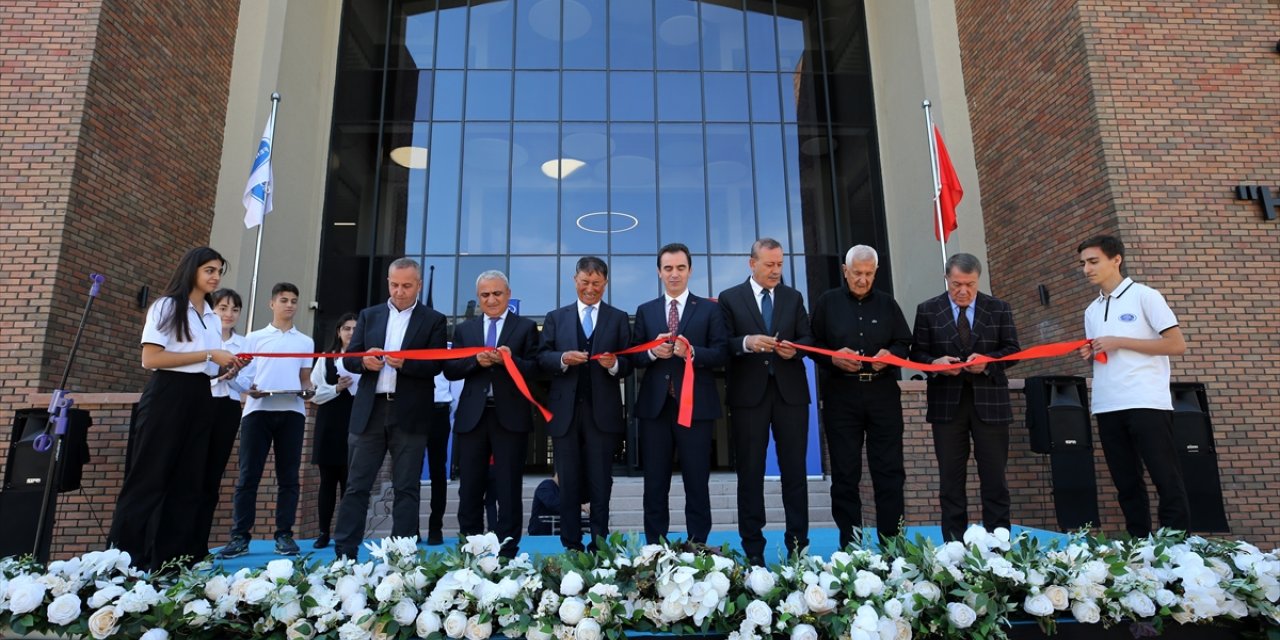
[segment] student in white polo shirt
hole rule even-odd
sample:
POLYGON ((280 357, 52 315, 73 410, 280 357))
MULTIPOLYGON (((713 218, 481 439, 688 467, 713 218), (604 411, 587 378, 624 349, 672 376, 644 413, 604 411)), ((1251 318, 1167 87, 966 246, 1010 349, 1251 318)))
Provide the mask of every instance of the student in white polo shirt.
MULTIPOLYGON (((241 397, 242 390, 235 380, 239 371, 230 370, 210 381, 213 409, 213 426, 206 461, 204 491, 206 504, 199 525, 200 535, 204 545, 208 549, 213 517, 220 500, 224 472, 239 431, 242 408, 241 397)), ((215 291, 212 295, 214 311, 220 320, 221 348, 235 354, 243 353, 246 338, 235 331, 242 308, 242 299, 234 289, 223 288, 215 291)))
MULTIPOLYGON (((255 517, 257 492, 269 449, 274 451, 278 490, 276 507, 275 552, 282 555, 295 555, 300 551, 292 536, 300 490, 299 478, 306 414, 303 397, 310 397, 314 388, 311 378, 312 362, 310 358, 254 358, 237 380, 248 391, 241 424, 239 458, 240 469, 233 500, 233 525, 230 542, 218 553, 221 558, 237 557, 247 552, 255 517), (273 391, 298 391, 302 393, 266 394, 273 391)), ((314 341, 299 331, 293 323, 299 300, 298 288, 290 283, 277 283, 272 290, 270 305, 273 316, 271 324, 248 335, 245 353, 314 353, 314 341)))
POLYGON ((1144 464, 1159 495, 1158 514, 1161 526, 1186 531, 1189 527, 1189 506, 1172 432, 1172 411, 1169 356, 1185 353, 1186 345, 1176 317, 1159 292, 1122 275, 1124 244, 1114 236, 1096 236, 1081 243, 1077 250, 1084 276, 1100 288, 1100 295, 1085 310, 1085 335, 1093 342, 1081 348, 1080 355, 1087 360, 1099 353, 1106 354, 1106 363, 1093 361, 1092 410, 1097 420, 1100 439, 1130 536, 1145 537, 1151 533, 1150 507, 1142 472, 1144 464))

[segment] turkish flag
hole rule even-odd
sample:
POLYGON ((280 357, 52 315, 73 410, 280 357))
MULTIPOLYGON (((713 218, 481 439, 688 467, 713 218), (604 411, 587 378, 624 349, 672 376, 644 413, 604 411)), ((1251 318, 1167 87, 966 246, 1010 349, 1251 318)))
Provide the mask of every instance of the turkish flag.
POLYGON ((938 230, 938 219, 934 220, 935 232, 935 238, 941 237, 944 241, 948 239, 951 232, 957 228, 956 208, 963 197, 963 189, 953 166, 939 130, 935 125, 934 130, 938 160, 940 190, 937 196, 941 212, 942 229, 938 230))

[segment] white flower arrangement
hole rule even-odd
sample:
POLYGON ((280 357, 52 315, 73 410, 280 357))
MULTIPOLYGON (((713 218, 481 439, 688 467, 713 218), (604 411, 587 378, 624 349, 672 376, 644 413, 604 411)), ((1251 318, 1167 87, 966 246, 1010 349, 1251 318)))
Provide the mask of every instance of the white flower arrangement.
POLYGON ((1076 534, 1065 543, 1044 547, 1029 537, 971 528, 961 541, 938 545, 895 538, 880 553, 852 548, 822 557, 801 555, 773 568, 750 567, 731 551, 689 546, 644 545, 615 536, 593 554, 572 552, 534 562, 526 556, 508 560, 498 555, 503 543, 492 535, 472 536, 452 552, 426 555, 411 537, 370 542, 371 562, 310 563, 305 559, 271 561, 266 567, 222 573, 205 564, 147 575, 130 568, 127 554, 105 550, 41 567, 29 559, 0 559, 0 631, 127 639, 284 637, 289 640, 410 638, 480 640, 498 636, 536 640, 598 640, 620 638, 630 631, 725 634, 733 640, 844 638, 851 640, 910 640, 914 637, 1005 637, 1010 619, 1034 620, 1050 633, 1059 618, 1072 617, 1081 624, 1131 624, 1157 631, 1167 624, 1231 624, 1259 631, 1280 626, 1280 557, 1244 543, 1162 532, 1152 537, 1118 542, 1076 534))

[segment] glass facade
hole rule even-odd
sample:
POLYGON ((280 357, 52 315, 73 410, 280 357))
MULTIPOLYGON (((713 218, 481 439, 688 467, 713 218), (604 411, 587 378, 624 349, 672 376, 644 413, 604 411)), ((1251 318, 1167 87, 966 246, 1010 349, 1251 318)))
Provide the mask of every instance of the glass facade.
POLYGON ((508 272, 522 314, 536 319, 573 300, 572 265, 581 255, 598 254, 612 265, 608 302, 629 312, 660 293, 653 255, 666 242, 684 242, 695 254, 691 290, 710 297, 746 278, 749 246, 759 236, 778 238, 789 256, 786 279, 809 296, 836 284, 842 251, 856 241, 885 247, 861 2, 624 0, 349 0, 344 10, 320 265, 320 336, 341 313, 383 298, 386 263, 405 254, 432 268, 432 303, 453 320, 469 313, 477 273, 494 268, 508 272))

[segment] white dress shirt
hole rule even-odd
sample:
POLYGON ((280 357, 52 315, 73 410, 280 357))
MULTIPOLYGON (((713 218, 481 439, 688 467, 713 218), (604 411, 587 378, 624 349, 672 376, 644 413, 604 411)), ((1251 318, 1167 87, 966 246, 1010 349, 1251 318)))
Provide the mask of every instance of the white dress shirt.
MULTIPOLYGON (((255 358, 241 372, 236 382, 246 390, 256 385, 257 389, 265 391, 285 391, 302 389, 300 371, 311 368, 311 358, 255 358)), ((271 324, 249 334, 246 340, 246 353, 314 353, 314 341, 293 326, 284 331, 271 324)), ((256 411, 293 411, 305 415, 305 403, 301 397, 293 394, 283 394, 256 398, 250 397, 246 400, 242 416, 246 416, 256 411)))
MULTIPOLYGON (((326 380, 326 358, 317 358, 313 365, 310 378, 315 388, 315 394, 311 399, 312 404, 321 405, 341 395, 335 385, 329 384, 326 380)), ((341 357, 333 359, 338 377, 348 376, 352 378, 352 383, 346 390, 351 396, 356 396, 360 375, 348 372, 341 357)))
MULTIPOLYGON (((204 309, 200 312, 188 299, 186 311, 191 340, 180 340, 171 327, 169 331, 161 331, 160 324, 172 314, 174 305, 171 298, 163 297, 151 305, 146 318, 141 339, 141 344, 155 344, 172 353, 191 353, 206 352, 221 348, 221 322, 210 305, 204 303, 204 309)), ((163 370, 188 373, 203 373, 212 377, 217 375, 218 367, 214 362, 207 360, 163 370)))
MULTIPOLYGON (((763 318, 763 297, 764 287, 757 282, 753 277, 749 277, 748 281, 753 291, 756 304, 763 318)), ((742 349, 744 352, 748 351, 747 344, 747 337, 743 336, 742 349)), ((775 295, 775 290, 770 290, 770 296, 775 295)), ((774 301, 776 307, 776 298, 774 301)))
MULTIPOLYGON (((413 312, 417 305, 416 299, 414 304, 402 311, 398 310, 389 299, 387 303, 389 313, 384 342, 382 349, 386 351, 397 351, 401 349, 407 328, 413 312)), ((384 365, 379 372, 375 389, 377 393, 392 393, 396 391, 397 370, 393 367, 384 365)))
MULTIPOLYGON (((688 288, 678 296, 673 298, 668 294, 664 293, 663 298, 663 318, 665 322, 669 315, 670 304, 674 300, 677 304, 677 313, 678 321, 682 321, 684 311, 686 307, 689 294, 688 288)), ((651 360, 657 360, 651 349, 647 352, 651 360)))
MULTIPOLYGON (((211 395, 216 398, 229 398, 236 401, 241 400, 241 394, 246 390, 238 385, 234 376, 229 379, 220 381, 216 378, 211 381, 211 395)), ((233 331, 230 338, 222 341, 222 348, 234 354, 243 353, 246 339, 233 331)))

